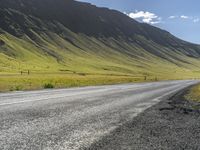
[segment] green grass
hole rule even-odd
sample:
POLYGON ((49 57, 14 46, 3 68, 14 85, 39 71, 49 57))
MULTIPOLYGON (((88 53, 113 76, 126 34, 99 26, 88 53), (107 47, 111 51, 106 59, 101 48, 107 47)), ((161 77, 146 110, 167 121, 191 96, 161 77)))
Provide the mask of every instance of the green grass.
POLYGON ((43 87, 46 89, 50 89, 54 88, 54 84, 50 83, 45 83, 43 87))
POLYGON ((145 82, 162 80, 173 79, 183 79, 181 78, 176 78, 160 76, 145 76, 123 75, 113 75, 107 74, 109 75, 103 74, 89 74, 77 73, 79 74, 73 73, 50 73, 44 72, 46 73, 32 73, 29 75, 25 73, 21 75, 20 73, 16 74, 11 73, 9 74, 0 74, 0 92, 11 91, 28 90, 32 90, 50 88, 60 88, 79 87, 83 86, 100 85, 117 84, 124 83, 145 82))
MULTIPOLYGON (((120 83, 139 82, 144 81, 144 78, 140 77, 122 76, 101 75, 83 75, 73 74, 75 75, 69 74, 47 74, 43 73, 45 74, 40 74, 22 75, 18 74, 12 75, 14 74, 5 75, 1 75, 0 78, 0 91, 4 91, 25 90, 31 90, 47 88, 61 88, 76 87, 93 85, 114 84, 120 83)), ((149 79, 149 81, 154 80, 153 78, 149 79)))

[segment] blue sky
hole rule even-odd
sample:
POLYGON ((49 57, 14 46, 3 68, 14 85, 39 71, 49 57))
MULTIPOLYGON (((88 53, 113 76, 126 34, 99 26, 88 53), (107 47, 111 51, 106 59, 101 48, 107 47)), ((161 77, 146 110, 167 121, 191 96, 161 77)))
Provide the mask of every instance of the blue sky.
POLYGON ((80 0, 78 1, 88 2, 101 7, 107 7, 109 8, 118 10, 141 22, 145 22, 161 28, 166 30, 170 32, 176 36, 184 40, 200 44, 200 0, 80 0))

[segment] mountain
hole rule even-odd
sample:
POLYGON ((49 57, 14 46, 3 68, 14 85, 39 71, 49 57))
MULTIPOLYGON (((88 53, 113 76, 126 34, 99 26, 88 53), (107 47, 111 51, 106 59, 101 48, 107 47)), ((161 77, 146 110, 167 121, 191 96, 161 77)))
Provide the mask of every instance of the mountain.
POLYGON ((199 75, 200 71, 200 45, 190 43, 182 40, 172 35, 168 32, 147 24, 137 22, 124 14, 118 11, 105 8, 99 8, 93 5, 72 0, 0 0, 0 72, 17 72, 21 70, 30 70, 34 72, 73 72, 97 74, 133 75, 138 76, 142 75, 174 77, 199 75))

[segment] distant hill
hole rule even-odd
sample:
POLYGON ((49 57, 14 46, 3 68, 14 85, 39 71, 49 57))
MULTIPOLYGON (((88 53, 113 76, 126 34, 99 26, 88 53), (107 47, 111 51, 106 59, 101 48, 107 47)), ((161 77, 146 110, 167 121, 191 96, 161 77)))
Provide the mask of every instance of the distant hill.
POLYGON ((177 38, 168 32, 144 23, 140 23, 132 19, 118 11, 105 8, 99 8, 93 5, 72 0, 0 0, 0 72, 14 72, 27 69, 34 71, 44 71, 61 72, 66 71, 103 74, 147 75, 174 76, 179 76, 185 74, 191 75, 200 73, 200 46, 195 44, 190 43, 177 38))

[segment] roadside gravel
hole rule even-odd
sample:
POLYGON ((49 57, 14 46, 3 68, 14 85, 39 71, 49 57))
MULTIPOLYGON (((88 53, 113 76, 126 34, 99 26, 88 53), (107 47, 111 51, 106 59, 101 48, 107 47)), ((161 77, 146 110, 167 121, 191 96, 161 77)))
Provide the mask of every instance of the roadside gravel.
POLYGON ((94 149, 111 150, 165 150, 200 150, 200 103, 192 102, 187 101, 183 96, 188 92, 188 88, 167 99, 148 109, 138 116, 134 118, 131 122, 126 123, 115 130, 110 134, 104 137, 99 141, 93 144, 89 149, 94 150, 94 149))

